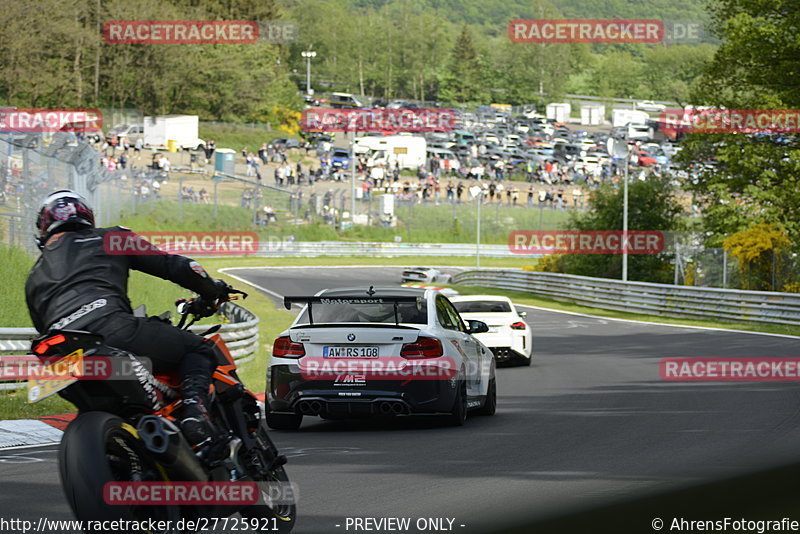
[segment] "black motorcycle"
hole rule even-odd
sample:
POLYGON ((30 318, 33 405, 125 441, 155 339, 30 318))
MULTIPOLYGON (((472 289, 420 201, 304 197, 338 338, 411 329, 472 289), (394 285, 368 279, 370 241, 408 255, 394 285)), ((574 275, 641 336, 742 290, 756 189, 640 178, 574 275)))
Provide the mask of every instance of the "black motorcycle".
MULTIPOLYGON (((197 451, 191 447, 180 430, 181 400, 176 376, 154 376, 136 355, 105 345, 101 336, 81 331, 56 330, 34 340, 32 350, 47 368, 73 370, 68 380, 29 382, 29 401, 36 402, 56 392, 78 408, 78 416, 67 428, 60 443, 59 470, 63 489, 76 518, 83 521, 126 520, 135 525, 154 524, 158 519, 165 528, 145 531, 171 533, 204 530, 241 530, 288 532, 292 530, 296 516, 295 496, 283 466, 286 460, 271 441, 256 396, 246 389, 238 377, 234 360, 217 330, 219 324, 202 333, 214 343, 218 366, 213 376, 213 393, 209 416, 218 434, 214 442, 197 451), (104 489, 113 482, 177 483, 255 482, 257 503, 244 506, 225 504, 108 504, 104 489), (113 362, 115 368, 125 368, 130 371, 123 379, 89 380, 73 376, 87 373, 85 365, 93 358, 113 362)), ((198 319, 213 314, 216 307, 197 299, 178 301, 179 328, 187 328, 198 319)), ((247 295, 230 287, 227 302, 233 293, 247 295)), ((169 321, 168 312, 158 318, 169 321)))

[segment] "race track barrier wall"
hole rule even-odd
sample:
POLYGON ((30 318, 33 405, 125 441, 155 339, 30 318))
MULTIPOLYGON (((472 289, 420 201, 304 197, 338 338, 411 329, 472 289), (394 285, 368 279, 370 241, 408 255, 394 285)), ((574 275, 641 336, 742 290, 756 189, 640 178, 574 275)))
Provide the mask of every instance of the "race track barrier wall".
POLYGON ((490 287, 536 294, 557 300, 604 309, 663 316, 757 322, 767 324, 800 325, 800 294, 726 289, 634 282, 554 273, 536 272, 506 269, 481 269, 463 271, 453 276, 453 284, 490 287))
MULTIPOLYGON (((246 309, 233 303, 226 303, 222 309, 222 313, 230 322, 222 324, 218 332, 222 337, 236 362, 240 364, 254 358, 258 343, 258 336, 259 318, 246 309)), ((38 335, 34 328, 0 328, 0 360, 5 356, 17 356, 29 353, 31 341, 38 335)), ((17 382, 0 382, 0 390, 7 389, 16 389, 25 387, 25 383, 17 382)), ((192 325, 189 330, 199 334, 210 328, 211 324, 192 325)))

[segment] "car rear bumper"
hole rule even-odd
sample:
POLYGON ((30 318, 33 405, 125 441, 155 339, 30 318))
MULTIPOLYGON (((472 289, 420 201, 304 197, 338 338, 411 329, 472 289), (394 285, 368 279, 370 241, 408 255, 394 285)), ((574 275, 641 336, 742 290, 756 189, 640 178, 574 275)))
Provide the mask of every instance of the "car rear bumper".
POLYGON ((494 355, 495 359, 498 364, 522 360, 527 360, 529 357, 517 351, 510 347, 490 347, 490 349, 494 355))
POLYGON ((525 331, 517 330, 512 330, 506 327, 502 327, 500 331, 477 334, 476 337, 485 345, 493 351, 497 348, 506 348, 514 351, 524 357, 531 352, 529 345, 528 335, 525 331))
POLYGON ((361 381, 351 378, 356 384, 339 385, 330 380, 306 380, 300 374, 298 367, 286 365, 276 365, 269 368, 267 400, 271 412, 309 415, 358 416, 449 413, 452 408, 456 393, 456 380, 367 380, 361 381))

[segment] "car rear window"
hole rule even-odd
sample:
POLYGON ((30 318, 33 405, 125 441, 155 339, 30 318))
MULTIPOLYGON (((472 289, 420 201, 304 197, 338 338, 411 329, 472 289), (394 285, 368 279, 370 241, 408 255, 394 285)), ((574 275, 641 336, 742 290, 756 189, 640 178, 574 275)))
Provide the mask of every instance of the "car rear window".
POLYGON ((458 301, 453 303, 453 304, 459 313, 506 313, 512 311, 509 303, 504 301, 458 301))
MULTIPOLYGON (((313 324, 328 323, 384 323, 395 324, 394 304, 352 303, 315 303, 312 308, 313 324)), ((427 309, 426 301, 422 300, 417 303, 397 303, 397 314, 399 323, 428 324, 427 309)), ((300 317, 299 324, 309 324, 308 312, 306 309, 300 317)))

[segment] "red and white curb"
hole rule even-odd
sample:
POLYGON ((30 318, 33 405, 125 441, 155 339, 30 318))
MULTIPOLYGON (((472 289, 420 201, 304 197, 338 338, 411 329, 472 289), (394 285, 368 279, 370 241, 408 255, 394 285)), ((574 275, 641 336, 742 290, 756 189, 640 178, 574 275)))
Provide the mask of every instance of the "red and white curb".
MULTIPOLYGON (((59 419, 67 416, 56 416, 37 420, 29 419, 0 421, 0 450, 5 449, 50 445, 59 444, 64 429, 68 423, 68 420, 59 419)), ((70 419, 74 418, 74 414, 69 414, 70 419)))

